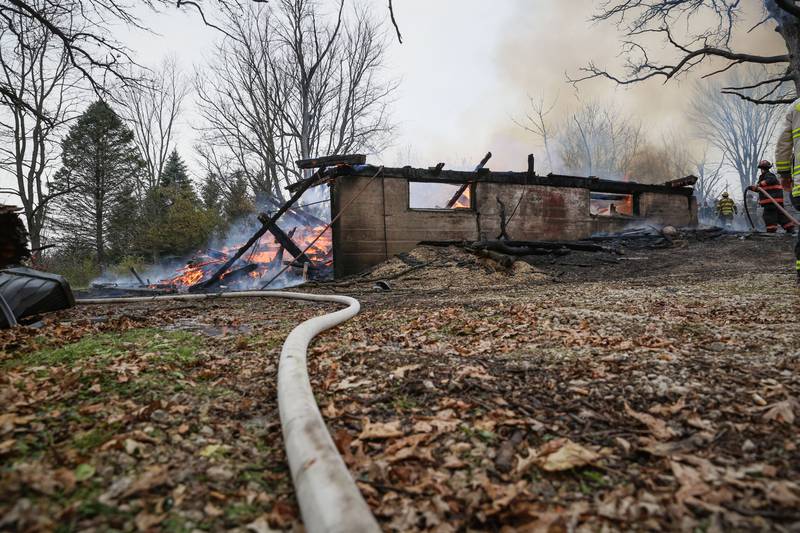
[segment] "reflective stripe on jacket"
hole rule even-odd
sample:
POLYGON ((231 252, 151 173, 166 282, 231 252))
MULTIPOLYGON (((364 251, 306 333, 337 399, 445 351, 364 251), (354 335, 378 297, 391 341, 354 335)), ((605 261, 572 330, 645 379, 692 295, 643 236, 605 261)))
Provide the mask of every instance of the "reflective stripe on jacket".
POLYGON ((774 199, 774 201, 782 205, 784 204, 783 187, 776 175, 770 172, 766 172, 760 176, 758 186, 766 192, 758 191, 759 197, 759 205, 765 206, 766 205, 774 206, 773 202, 770 198, 774 199))
POLYGON ((718 201, 717 206, 717 211, 720 215, 725 216, 731 216, 735 213, 736 209, 735 203, 732 199, 728 198, 723 198, 718 201))
POLYGON ((780 174, 784 175, 791 174, 792 178, 792 182, 791 193, 793 197, 800 197, 800 98, 791 105, 786 117, 783 128, 778 138, 776 149, 776 171, 780 174))

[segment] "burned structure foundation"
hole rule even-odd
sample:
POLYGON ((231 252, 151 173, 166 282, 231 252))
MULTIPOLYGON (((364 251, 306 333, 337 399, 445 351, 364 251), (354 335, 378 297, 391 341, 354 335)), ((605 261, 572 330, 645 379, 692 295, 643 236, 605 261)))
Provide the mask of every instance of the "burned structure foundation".
POLYGON ((697 224, 697 207, 690 177, 659 185, 559 175, 538 176, 533 172, 493 172, 482 169, 474 172, 444 171, 441 165, 431 169, 399 168, 381 168, 368 165, 340 165, 309 179, 329 184, 333 225, 333 258, 336 278, 357 273, 400 253, 409 251, 424 241, 476 241, 499 238, 503 235, 516 240, 578 240, 598 233, 619 231, 631 225, 654 224, 693 226, 697 224))

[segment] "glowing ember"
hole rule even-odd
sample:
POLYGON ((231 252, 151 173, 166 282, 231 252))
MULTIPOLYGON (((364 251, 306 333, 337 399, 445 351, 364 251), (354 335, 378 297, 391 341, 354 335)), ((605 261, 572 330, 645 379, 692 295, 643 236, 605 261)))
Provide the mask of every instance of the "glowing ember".
MULTIPOLYGON (((271 234, 266 234, 238 261, 224 274, 223 279, 248 265, 256 265, 255 269, 241 276, 232 276, 240 279, 232 280, 231 284, 245 280, 259 280, 269 274, 266 279, 278 272, 288 263, 295 260, 288 252, 284 252, 278 257, 281 246, 276 242, 271 234)), ((166 284, 180 288, 187 288, 207 280, 234 255, 244 243, 226 247, 218 251, 210 250, 200 252, 184 267, 178 269, 175 276, 159 283, 158 285, 166 284)), ((330 267, 332 263, 332 230, 322 225, 312 227, 299 227, 295 229, 292 239, 302 251, 324 231, 320 238, 305 252, 315 267, 330 267)))

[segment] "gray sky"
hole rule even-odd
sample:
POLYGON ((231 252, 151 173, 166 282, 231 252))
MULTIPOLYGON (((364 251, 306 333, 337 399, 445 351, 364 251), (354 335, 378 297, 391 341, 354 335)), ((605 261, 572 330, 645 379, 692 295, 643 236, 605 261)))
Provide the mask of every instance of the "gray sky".
MULTIPOLYGON (((386 73, 401 80, 392 114, 400 127, 393 147, 371 160, 375 162, 428 166, 444 160, 450 168, 470 167, 479 161, 487 150, 495 154, 488 167, 498 170, 525 169, 527 153, 535 152, 543 164, 544 158, 536 139, 513 124, 512 118, 524 115, 529 95, 558 98, 558 112, 564 114, 581 99, 597 98, 614 102, 618 107, 641 118, 648 132, 656 137, 663 131, 677 130, 689 136, 691 128, 686 119, 687 92, 695 78, 664 85, 658 81, 626 88, 600 81, 581 86, 579 94, 566 83, 566 76, 592 60, 609 65, 619 64, 618 33, 611 24, 594 25, 587 21, 597 3, 590 0, 496 0, 400 0, 394 4, 405 42, 401 46, 392 35, 386 73)), ((160 14, 144 13, 143 18, 156 34, 122 31, 119 35, 134 51, 141 65, 156 66, 165 55, 175 55, 188 73, 201 67, 218 33, 204 26, 198 16, 173 10, 160 14)), ((178 148, 194 171, 200 171, 192 149, 194 134, 190 126, 194 116, 190 97, 178 135, 178 148)), ((747 36, 748 48, 771 49, 780 44, 770 29, 747 36)), ((366 7, 388 23, 386 0, 362 0, 366 7)))

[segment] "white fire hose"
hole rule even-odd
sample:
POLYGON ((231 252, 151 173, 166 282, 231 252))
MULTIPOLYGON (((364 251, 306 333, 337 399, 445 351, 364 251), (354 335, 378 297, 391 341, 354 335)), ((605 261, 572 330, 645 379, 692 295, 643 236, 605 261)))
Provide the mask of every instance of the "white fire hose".
POLYGON ((285 340, 281 353, 278 374, 278 402, 285 447, 297 498, 306 530, 311 533, 345 533, 378 532, 380 528, 352 478, 330 435, 314 398, 307 370, 307 347, 315 336, 352 318, 360 312, 360 303, 353 298, 335 295, 321 295, 271 291, 252 291, 208 294, 192 294, 143 297, 76 300, 77 304, 111 304, 173 300, 197 300, 223 298, 267 297, 342 304, 348 306, 338 311, 310 319, 296 326, 285 340))

